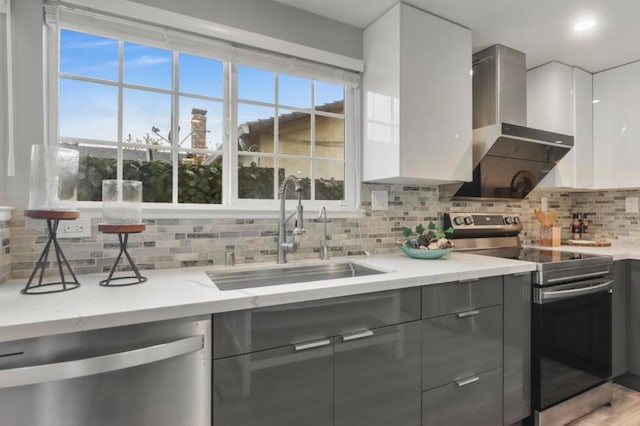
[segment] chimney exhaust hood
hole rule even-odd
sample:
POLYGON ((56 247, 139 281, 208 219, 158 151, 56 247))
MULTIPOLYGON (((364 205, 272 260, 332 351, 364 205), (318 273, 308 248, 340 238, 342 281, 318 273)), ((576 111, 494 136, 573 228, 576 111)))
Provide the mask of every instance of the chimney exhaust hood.
POLYGON ((526 127, 526 71, 525 54, 502 45, 495 45, 473 55, 473 182, 440 185, 440 198, 463 200, 494 199, 523 199, 574 145, 574 136, 567 135, 526 127))

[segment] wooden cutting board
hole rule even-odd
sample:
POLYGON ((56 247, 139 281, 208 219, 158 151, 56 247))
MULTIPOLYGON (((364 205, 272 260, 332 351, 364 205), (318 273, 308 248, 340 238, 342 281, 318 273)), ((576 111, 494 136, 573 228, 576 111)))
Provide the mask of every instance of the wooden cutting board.
POLYGON ((606 241, 584 240, 563 240, 560 244, 570 246, 593 247, 610 247, 611 243, 606 241))

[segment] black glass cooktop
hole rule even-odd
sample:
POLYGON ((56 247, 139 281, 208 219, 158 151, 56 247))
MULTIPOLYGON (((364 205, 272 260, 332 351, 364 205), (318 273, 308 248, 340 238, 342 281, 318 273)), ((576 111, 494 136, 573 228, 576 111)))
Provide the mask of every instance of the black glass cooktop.
POLYGON ((549 249, 522 248, 517 259, 520 260, 538 263, 546 263, 561 262, 573 260, 581 260, 599 257, 598 255, 579 253, 561 251, 549 249))

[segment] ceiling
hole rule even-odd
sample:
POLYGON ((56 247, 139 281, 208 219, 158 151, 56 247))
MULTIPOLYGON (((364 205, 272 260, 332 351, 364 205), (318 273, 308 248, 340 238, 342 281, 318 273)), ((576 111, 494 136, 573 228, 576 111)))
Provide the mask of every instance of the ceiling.
MULTIPOLYGON (((477 51, 494 44, 499 43, 524 52, 527 57, 527 69, 555 60, 582 68, 593 73, 640 59, 640 1, 634 0, 410 0, 408 3, 471 29, 473 34, 473 52, 477 51), (592 18, 597 22, 592 31, 581 33, 574 31, 573 26, 577 20, 592 18)), ((366 27, 398 1, 395 0, 276 0, 285 4, 362 28, 366 27)))

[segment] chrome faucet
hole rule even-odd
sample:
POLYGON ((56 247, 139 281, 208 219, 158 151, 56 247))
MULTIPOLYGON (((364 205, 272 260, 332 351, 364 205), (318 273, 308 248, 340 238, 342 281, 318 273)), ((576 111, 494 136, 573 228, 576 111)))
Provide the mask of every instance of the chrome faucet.
POLYGON ((287 262, 286 257, 286 252, 293 252, 298 249, 299 243, 295 241, 295 235, 302 235, 305 231, 303 225, 302 188, 298 179, 294 175, 289 175, 281 184, 278 196, 280 203, 280 211, 278 235, 278 246, 277 263, 282 264, 287 262), (286 189, 289 184, 295 184, 295 189, 298 194, 298 203, 296 211, 292 212, 289 216, 285 218, 285 203, 286 189), (287 223, 296 215, 295 226, 291 235, 291 241, 287 241, 286 228, 287 223))
POLYGON ((320 259, 325 260, 329 260, 329 247, 327 241, 328 240, 327 225, 328 221, 326 207, 322 205, 319 216, 317 219, 318 222, 322 222, 324 224, 324 228, 323 237, 319 251, 319 255, 320 259), (324 215, 324 220, 323 218, 324 215))

